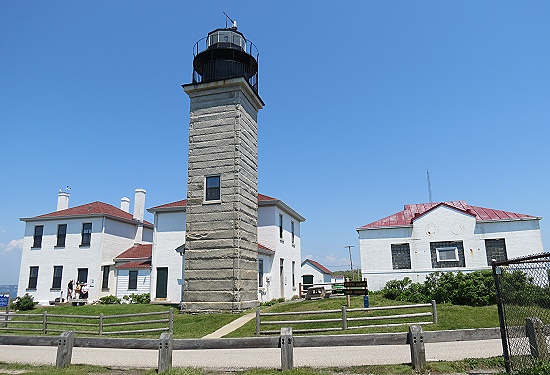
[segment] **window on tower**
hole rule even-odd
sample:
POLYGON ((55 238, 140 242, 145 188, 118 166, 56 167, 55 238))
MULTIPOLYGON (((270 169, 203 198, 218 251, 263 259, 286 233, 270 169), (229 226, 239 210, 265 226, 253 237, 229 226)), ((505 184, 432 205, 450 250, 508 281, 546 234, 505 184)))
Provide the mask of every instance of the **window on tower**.
POLYGON ((214 176, 207 176, 205 180, 205 201, 219 201, 221 198, 221 192, 220 175, 214 176))

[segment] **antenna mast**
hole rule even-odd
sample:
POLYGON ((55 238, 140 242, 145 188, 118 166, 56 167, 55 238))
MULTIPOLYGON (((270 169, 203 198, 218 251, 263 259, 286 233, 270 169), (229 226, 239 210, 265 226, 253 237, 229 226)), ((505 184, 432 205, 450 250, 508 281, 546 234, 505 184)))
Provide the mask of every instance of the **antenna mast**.
POLYGON ((429 203, 431 203, 433 202, 432 197, 431 185, 430 178, 429 170, 427 168, 427 182, 429 198, 429 203))

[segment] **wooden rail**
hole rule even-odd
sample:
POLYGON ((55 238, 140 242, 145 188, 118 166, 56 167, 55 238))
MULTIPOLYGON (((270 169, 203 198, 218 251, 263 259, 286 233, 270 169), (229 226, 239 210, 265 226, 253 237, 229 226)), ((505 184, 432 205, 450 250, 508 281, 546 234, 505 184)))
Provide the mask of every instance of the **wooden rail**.
POLYGON ((279 330, 262 330, 261 327, 271 325, 283 325, 292 327, 294 333, 307 333, 365 328, 371 328, 390 327, 417 324, 415 325, 435 324, 438 322, 436 301, 430 302, 432 303, 363 308, 356 308, 350 309, 343 305, 341 310, 327 310, 273 313, 266 313, 256 309, 256 335, 267 334, 278 334, 279 330), (431 311, 402 314, 378 315, 376 314, 381 311, 392 311, 400 309, 423 309, 428 307, 431 311), (315 328, 296 328, 297 325, 313 325, 321 324, 326 326, 315 328), (298 319, 269 320, 269 317, 283 317, 299 316, 298 319), (395 321, 385 324, 360 324, 362 322, 385 321, 395 321), (423 317, 430 317, 430 321, 411 321, 409 320, 423 317), (315 319, 306 318, 312 315, 325 315, 321 318, 315 319), (359 316, 348 316, 351 314, 359 316), (401 320, 396 323, 395 320, 401 320))
POLYGON ((18 314, 11 312, 6 315, 7 320, 2 322, 0 326, 0 332, 5 331, 10 331, 19 332, 23 331, 32 332, 40 332, 44 334, 53 333, 58 333, 70 330, 76 333, 82 334, 105 335, 114 335, 133 334, 157 332, 172 332, 173 328, 173 308, 167 311, 132 314, 110 315, 103 315, 103 312, 98 316, 59 314, 49 314, 46 310, 41 314, 18 314), (116 327, 125 327, 139 325, 146 326, 146 329, 113 329, 116 327), (165 318, 132 320, 133 318, 166 316, 165 318), (119 320, 121 319, 128 319, 125 321, 106 322, 109 320, 119 320), (40 317, 40 320, 33 319, 40 317), (150 328, 153 325, 158 327, 150 328))
POLYGON ((64 332, 61 336, 28 336, 0 335, 0 345, 53 346, 58 346, 58 359, 56 363, 59 368, 70 364, 72 347, 135 349, 150 349, 159 350, 158 370, 168 370, 171 366, 172 350, 232 349, 267 348, 281 348, 281 368, 289 369, 293 368, 293 358, 292 351, 294 347, 360 346, 387 345, 409 345, 411 349, 411 365, 416 370, 421 370, 425 363, 425 354, 424 343, 433 343, 462 341, 500 339, 500 328, 492 328, 439 331, 427 331, 423 332, 420 326, 411 326, 409 332, 373 334, 356 334, 313 336, 293 336, 291 327, 283 327, 279 336, 254 337, 246 338, 190 339, 173 339, 173 334, 164 332, 159 339, 87 337, 75 337, 71 339, 72 332, 64 332))

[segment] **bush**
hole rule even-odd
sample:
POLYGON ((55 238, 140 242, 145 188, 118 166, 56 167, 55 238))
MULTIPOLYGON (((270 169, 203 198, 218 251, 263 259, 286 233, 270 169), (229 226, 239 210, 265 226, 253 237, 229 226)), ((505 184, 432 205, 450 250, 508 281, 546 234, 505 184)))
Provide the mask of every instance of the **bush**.
MULTIPOLYGON (((469 273, 438 272, 428 274, 424 283, 412 283, 410 279, 406 277, 402 280, 394 280, 388 281, 382 291, 384 297, 389 299, 419 303, 427 303, 433 299, 438 303, 450 303, 458 305, 483 306, 496 303, 496 295, 492 273, 491 271, 476 271, 469 273)), ((511 288, 519 287, 520 283, 525 288, 525 280, 518 280, 511 288)), ((515 277, 520 278, 517 274, 515 277)))
POLYGON ((134 304, 149 304, 150 302, 150 293, 138 294, 131 293, 133 294, 123 296, 125 297, 122 298, 129 303, 134 304))
POLYGON ((120 304, 121 302, 120 298, 117 297, 113 295, 108 295, 110 296, 106 296, 99 298, 98 302, 100 303, 98 304, 120 304))
POLYGON ((531 367, 522 369, 517 372, 517 375, 545 375, 550 374, 550 362, 538 361, 531 367))
POLYGON ((37 302, 34 301, 34 297, 28 294, 26 294, 22 297, 16 297, 16 299, 10 304, 10 308, 14 310, 23 311, 33 310, 37 302))

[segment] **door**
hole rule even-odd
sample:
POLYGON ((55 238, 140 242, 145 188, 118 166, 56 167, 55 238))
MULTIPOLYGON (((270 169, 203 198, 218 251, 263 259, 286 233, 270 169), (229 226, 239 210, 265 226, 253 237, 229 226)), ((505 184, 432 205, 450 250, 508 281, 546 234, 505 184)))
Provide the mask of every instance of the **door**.
POLYGON ((314 276, 312 275, 303 275, 302 278, 303 279, 302 286, 303 290, 306 291, 313 285, 314 276))
POLYGON ((157 270, 157 274, 156 281, 157 279, 156 288, 156 298, 159 299, 163 298, 167 298, 167 290, 168 272, 168 268, 166 267, 158 267, 157 270))

